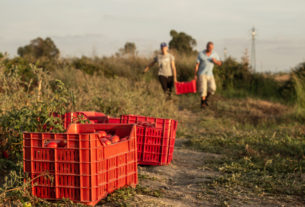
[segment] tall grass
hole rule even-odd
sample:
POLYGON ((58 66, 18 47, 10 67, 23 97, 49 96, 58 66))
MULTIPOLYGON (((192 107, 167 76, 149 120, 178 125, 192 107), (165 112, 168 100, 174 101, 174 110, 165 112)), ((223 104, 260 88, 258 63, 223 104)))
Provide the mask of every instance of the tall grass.
POLYGON ((292 77, 295 83, 296 98, 297 97, 296 101, 299 111, 301 108, 304 112, 305 108, 305 80, 301 78, 294 75, 292 76, 294 77, 292 77))
POLYGON ((74 95, 74 103, 73 110, 91 110, 100 111, 113 116, 117 116, 121 114, 141 114, 149 116, 170 117, 177 108, 172 101, 166 101, 166 98, 157 80, 147 81, 143 78, 136 81, 123 77, 114 77, 108 78, 103 75, 97 76, 93 76, 85 74, 83 72, 68 68, 63 70, 58 70, 53 74, 55 78, 61 80, 65 85, 74 95))
POLYGON ((303 64, 299 64, 295 70, 293 72, 291 78, 291 80, 295 94, 296 100, 296 106, 297 116, 300 118, 305 119, 305 63, 301 63, 303 64))
MULTIPOLYGON (((303 89, 300 85, 303 79, 299 75, 288 82, 280 82, 275 80, 271 75, 252 73, 247 65, 241 63, 230 57, 224 61, 222 66, 215 67, 214 71, 217 87, 217 93, 229 98, 236 97, 243 98, 248 97, 259 98, 273 101, 277 101, 286 104, 295 104, 301 108, 303 89), (301 78, 301 81, 296 80, 301 78)), ((148 84, 156 83, 158 68, 154 66, 149 73, 143 74, 143 70, 153 58, 136 57, 138 56, 128 57, 122 57, 118 56, 89 58, 84 56, 80 58, 62 59, 53 64, 56 68, 42 68, 42 71, 47 71, 50 77, 57 75, 68 87, 72 87, 73 83, 85 80, 93 82, 99 82, 98 77, 102 78, 103 82, 107 82, 110 79, 116 80, 120 83, 121 78, 126 78, 133 82, 142 83, 141 89, 148 84), (80 78, 76 77, 75 74, 79 74, 80 78), (76 71, 82 71, 83 73, 76 73, 76 71), (84 73, 87 74, 86 76, 81 75, 84 73), (62 70, 63 74, 59 74, 62 70)), ((33 91, 38 83, 39 75, 45 74, 36 72, 30 66, 29 62, 22 58, 2 60, 3 70, 10 71, 15 70, 20 75, 24 85, 29 84, 32 88, 28 91, 33 91)), ((188 81, 194 78, 194 69, 196 62, 196 55, 187 56, 183 55, 175 54, 178 81, 188 81)), ((40 63, 37 65, 49 65, 52 63, 40 63)), ((98 87, 108 87, 99 85, 98 87)), ((115 110, 110 113, 115 113, 115 110)), ((129 91, 133 90, 131 87, 129 91)), ((149 93, 153 93, 151 90, 149 93)))

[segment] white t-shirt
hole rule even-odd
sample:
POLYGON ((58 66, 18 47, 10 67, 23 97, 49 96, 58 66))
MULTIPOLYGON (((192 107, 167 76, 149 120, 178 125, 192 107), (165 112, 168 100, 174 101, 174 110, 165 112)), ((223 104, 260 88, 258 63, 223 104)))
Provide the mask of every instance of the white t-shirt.
POLYGON ((173 76, 172 67, 171 63, 175 60, 173 55, 172 55, 168 53, 165 55, 161 54, 157 55, 154 59, 158 64, 159 66, 159 70, 158 75, 165 76, 173 76))

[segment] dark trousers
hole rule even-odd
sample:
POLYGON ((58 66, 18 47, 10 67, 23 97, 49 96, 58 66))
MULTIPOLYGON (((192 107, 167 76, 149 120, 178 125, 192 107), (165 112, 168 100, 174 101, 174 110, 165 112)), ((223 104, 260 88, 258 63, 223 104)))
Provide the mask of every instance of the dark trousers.
POLYGON ((173 76, 170 76, 168 77, 160 75, 159 78, 159 80, 161 84, 162 88, 165 93, 169 93, 169 95, 171 94, 173 86, 174 81, 173 80, 173 76))

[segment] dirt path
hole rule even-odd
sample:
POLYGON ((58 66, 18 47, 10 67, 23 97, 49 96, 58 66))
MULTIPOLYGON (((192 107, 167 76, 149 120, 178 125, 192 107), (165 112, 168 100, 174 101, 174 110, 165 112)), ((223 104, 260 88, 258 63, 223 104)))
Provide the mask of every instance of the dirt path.
POLYGON ((217 176, 218 173, 210 169, 205 169, 202 164, 202 160, 217 159, 218 155, 193 151, 182 147, 184 140, 178 139, 175 147, 174 158, 171 164, 167 166, 153 166, 155 167, 143 166, 139 166, 140 181, 140 185, 153 189, 157 189, 161 190, 161 198, 158 198, 149 196, 137 195, 136 202, 138 206, 189 206, 214 206, 214 205, 199 198, 202 191, 202 183, 210 179, 214 176, 217 176))
POLYGON ((293 197, 274 195, 265 195, 260 197, 250 192, 243 195, 233 196, 229 202, 227 202, 225 197, 222 195, 223 189, 212 189, 207 193, 206 183, 209 183, 220 175, 220 173, 205 166, 204 161, 220 159, 222 155, 194 151, 183 147, 184 139, 177 139, 175 149, 174 158, 171 164, 167 166, 139 166, 139 185, 148 188, 152 191, 156 191, 160 192, 160 196, 153 196, 140 194, 136 194, 132 201, 128 202, 128 206, 163 207, 197 207, 202 206, 206 207, 225 206, 236 206, 255 207, 259 206, 268 207, 304 206, 304 204, 293 197))

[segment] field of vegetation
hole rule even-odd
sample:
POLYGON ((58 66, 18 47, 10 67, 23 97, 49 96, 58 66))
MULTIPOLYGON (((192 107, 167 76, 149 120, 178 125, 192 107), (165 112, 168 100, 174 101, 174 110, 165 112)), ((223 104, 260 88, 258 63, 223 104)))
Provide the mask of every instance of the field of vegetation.
MULTIPOLYGON (((167 100, 156 78, 156 68, 143 75, 143 69, 152 60, 131 54, 119 54, 109 57, 100 57, 62 58, 57 55, 51 56, 27 56, 26 47, 18 50, 19 57, 9 58, 4 54, 0 54, 0 173, 0 206, 69 206, 76 205, 67 200, 54 204, 31 196, 28 183, 23 183, 22 144, 22 131, 52 131, 59 132, 64 130, 59 120, 49 116, 52 112, 63 113, 67 111, 99 111, 112 116, 118 116, 122 114, 134 114, 175 119, 179 122, 173 163, 168 166, 151 167, 139 166, 139 184, 136 189, 129 188, 116 191, 99 203, 108 206, 305 206, 305 63, 298 64, 289 74, 282 74, 289 78, 280 79, 281 74, 260 74, 253 73, 246 62, 240 62, 232 58, 224 59, 224 64, 214 70, 217 86, 217 92, 208 108, 202 111, 199 106, 199 97, 196 93, 179 96, 174 95, 171 100, 167 100)), ((178 80, 185 81, 193 79, 196 56, 176 53, 178 80)))

